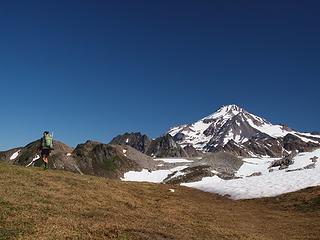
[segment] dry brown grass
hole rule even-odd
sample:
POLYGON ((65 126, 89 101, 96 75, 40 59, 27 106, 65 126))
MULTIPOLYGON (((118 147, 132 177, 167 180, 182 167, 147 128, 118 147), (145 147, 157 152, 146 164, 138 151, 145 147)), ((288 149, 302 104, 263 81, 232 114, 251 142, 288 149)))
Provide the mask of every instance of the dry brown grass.
POLYGON ((0 162, 0 239, 116 239, 121 240, 136 239, 165 240, 176 239, 277 239, 320 239, 319 207, 320 191, 318 187, 278 197, 255 200, 235 201, 215 195, 188 188, 162 184, 128 183, 90 176, 83 176, 61 171, 46 171, 7 165, 0 162), (169 192, 170 187, 177 190, 173 193, 169 192))

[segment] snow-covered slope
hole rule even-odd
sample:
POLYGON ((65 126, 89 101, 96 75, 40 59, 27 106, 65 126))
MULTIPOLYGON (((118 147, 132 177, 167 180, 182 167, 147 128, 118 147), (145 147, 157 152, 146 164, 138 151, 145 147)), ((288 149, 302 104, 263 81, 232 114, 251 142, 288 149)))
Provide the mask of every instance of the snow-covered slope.
MULTIPOLYGON (((279 158, 247 158, 243 159, 243 165, 239 168, 235 174, 235 178, 230 180, 225 180, 219 177, 219 172, 212 170, 214 176, 208 177, 204 177, 198 181, 189 182, 183 182, 181 185, 199 189, 205 191, 229 196, 233 199, 245 199, 276 196, 281 194, 295 191, 312 186, 320 186, 320 149, 310 152, 300 153, 292 159, 292 163, 283 169, 278 167, 271 167, 273 162, 279 158)), ((179 163, 182 165, 164 169, 151 171, 144 169, 141 171, 131 171, 124 174, 123 181, 134 181, 153 182, 158 183, 163 182, 170 176, 173 178, 179 176, 183 176, 188 173, 183 170, 189 167, 190 161, 181 159, 165 159, 164 162, 179 163)))
POLYGON ((217 193, 230 196, 234 199, 245 199, 276 196, 281 194, 300 190, 301 189, 313 186, 320 186, 320 149, 311 152, 298 154, 293 160, 295 162, 286 169, 280 170, 275 169, 269 170, 270 163, 275 159, 266 158, 264 159, 244 159, 245 163, 238 171, 236 175, 241 178, 230 180, 223 180, 216 176, 203 178, 201 181, 190 183, 184 183, 182 185, 199 189, 205 191, 217 193), (259 176, 253 176, 253 174, 257 174, 259 176))
POLYGON ((228 143, 232 144, 235 148, 246 148, 245 150, 241 150, 242 152, 253 153, 250 155, 258 155, 261 151, 261 147, 254 146, 259 149, 258 154, 254 148, 250 147, 250 140, 254 139, 254 143, 259 142, 260 145, 264 145, 264 148, 270 148, 270 151, 265 152, 277 152, 273 155, 282 155, 287 149, 276 149, 277 145, 284 145, 284 144, 277 142, 270 143, 270 139, 282 139, 289 134, 297 138, 305 143, 316 145, 320 143, 320 136, 309 134, 311 133, 299 133, 285 126, 279 125, 275 125, 262 118, 250 113, 243 109, 235 105, 228 105, 222 107, 212 114, 192 124, 183 125, 172 128, 168 132, 180 145, 184 146, 191 145, 198 150, 205 151, 214 151, 223 150, 228 143), (264 141, 269 140, 268 146, 264 141))

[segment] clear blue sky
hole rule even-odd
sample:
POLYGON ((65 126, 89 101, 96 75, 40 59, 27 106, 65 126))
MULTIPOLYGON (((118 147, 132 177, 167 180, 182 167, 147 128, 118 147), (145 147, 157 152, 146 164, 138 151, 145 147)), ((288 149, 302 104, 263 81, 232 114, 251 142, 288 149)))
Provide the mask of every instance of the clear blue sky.
POLYGON ((41 136, 42 131, 47 129, 55 132, 55 137, 72 146, 89 139, 106 142, 116 135, 128 131, 140 131, 155 138, 174 125, 192 122, 214 111, 221 105, 234 103, 275 123, 284 123, 300 131, 319 131, 320 113, 319 104, 320 82, 320 28, 319 1, 269 1, 159 0, 113 1, 77 0, 25 1, 9 0, 0 2, 0 77, 1 81, 0 108, 0 149, 23 145, 41 136))

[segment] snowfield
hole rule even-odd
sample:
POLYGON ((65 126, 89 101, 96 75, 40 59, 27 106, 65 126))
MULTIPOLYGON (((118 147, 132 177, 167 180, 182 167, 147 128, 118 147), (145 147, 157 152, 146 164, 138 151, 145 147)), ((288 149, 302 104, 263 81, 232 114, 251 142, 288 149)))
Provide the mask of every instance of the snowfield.
POLYGON ((160 170, 150 171, 146 169, 144 169, 141 171, 140 172, 136 171, 130 171, 125 173, 123 178, 120 179, 123 181, 128 181, 147 182, 160 183, 165 179, 171 174, 175 172, 178 172, 175 174, 179 174, 181 170, 182 170, 188 167, 186 166, 180 166, 167 170, 160 170))
POLYGON ((243 164, 240 168, 236 173, 235 176, 238 177, 246 177, 252 175, 250 174, 261 172, 262 174, 266 174, 269 173, 269 169, 268 168, 273 161, 278 159, 280 158, 271 158, 265 157, 267 158, 249 158, 243 159, 243 164))
POLYGON ((240 168, 236 175, 239 176, 247 176, 243 178, 230 180, 223 180, 216 176, 203 178, 201 181, 190 183, 183 183, 182 185, 199 189, 204 191, 221 194, 222 195, 228 195, 233 199, 246 199, 266 197, 270 197, 290 192, 297 191, 304 188, 320 185, 320 149, 317 150, 309 153, 301 153, 294 158, 294 164, 290 165, 288 169, 280 170, 276 170, 269 172, 268 167, 272 160, 272 159, 267 160, 261 159, 261 162, 255 162, 254 160, 250 159, 240 168), (318 157, 317 161, 315 164, 315 168, 298 170, 313 163, 311 158, 318 157), (247 177, 255 172, 261 172, 262 175, 259 176, 247 177), (296 170, 294 171, 286 171, 288 170, 296 170))
MULTIPOLYGON (((204 177, 201 181, 188 183, 183 183, 180 185, 199 189, 203 191, 215 193, 222 195, 227 195, 236 200, 241 199, 246 199, 266 197, 270 197, 299 190, 308 187, 320 185, 320 149, 311 152, 298 154, 293 160, 295 162, 286 169, 280 170, 276 167, 270 170, 269 167, 272 161, 277 160, 274 158, 249 158, 243 159, 244 163, 235 174, 238 179, 224 180, 217 176, 209 177, 204 177), (258 176, 249 176, 255 174, 258 176)), ((175 176, 179 176, 185 174, 181 171, 189 166, 185 166, 180 166, 167 170, 163 170, 149 171, 145 169, 140 172, 132 171, 125 173, 124 176, 123 181, 140 181, 160 183, 172 173, 176 172, 175 176)), ((166 159, 167 163, 174 162, 174 159, 166 159)))

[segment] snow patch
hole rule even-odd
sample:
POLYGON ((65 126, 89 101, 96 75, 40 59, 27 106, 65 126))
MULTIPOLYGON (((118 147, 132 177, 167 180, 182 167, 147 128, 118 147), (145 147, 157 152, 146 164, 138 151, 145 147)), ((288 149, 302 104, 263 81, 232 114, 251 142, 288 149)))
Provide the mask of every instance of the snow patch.
POLYGON ((40 156, 38 154, 36 155, 35 156, 30 163, 25 166, 28 167, 34 164, 34 162, 38 160, 39 158, 40 160, 40 156))
POLYGON ((167 170, 158 170, 152 171, 145 169, 139 172, 137 171, 131 171, 124 173, 124 177, 120 179, 123 181, 130 181, 143 182, 147 182, 160 183, 165 179, 171 174, 175 172, 179 172, 184 169, 188 167, 189 166, 180 166, 167 170))
POLYGON ((153 160, 158 161, 162 161, 166 163, 189 163, 193 162, 193 160, 189 160, 181 158, 157 158, 153 160))
POLYGON ((17 158, 21 150, 19 150, 14 153, 13 154, 10 158, 10 160, 13 160, 17 158))
POLYGON ((123 153, 125 157, 126 156, 127 158, 127 153, 126 155, 127 150, 125 149, 123 149, 123 153))

